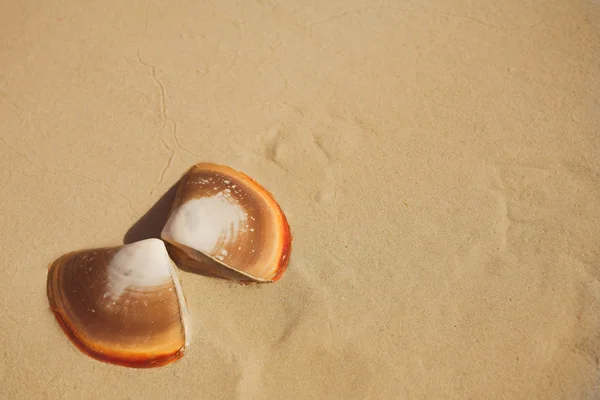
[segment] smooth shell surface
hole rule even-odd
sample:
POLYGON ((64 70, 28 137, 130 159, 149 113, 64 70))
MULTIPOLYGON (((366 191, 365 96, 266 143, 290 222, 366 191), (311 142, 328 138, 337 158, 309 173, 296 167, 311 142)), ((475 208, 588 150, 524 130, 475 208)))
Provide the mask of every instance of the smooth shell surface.
POLYGON ((94 358, 115 364, 134 367, 151 367, 164 365, 179 359, 183 354, 186 344, 185 303, 174 265, 170 259, 163 242, 157 239, 149 239, 118 247, 77 251, 62 256, 51 265, 48 272, 47 293, 51 308, 64 331, 78 348, 94 358))
POLYGON ((176 197, 168 220, 160 236, 167 242, 170 254, 177 263, 182 263, 190 270, 240 281, 274 282, 280 278, 288 265, 291 248, 291 233, 286 217, 270 193, 248 176, 229 167, 208 163, 201 163, 192 167, 183 177, 179 184, 176 197))

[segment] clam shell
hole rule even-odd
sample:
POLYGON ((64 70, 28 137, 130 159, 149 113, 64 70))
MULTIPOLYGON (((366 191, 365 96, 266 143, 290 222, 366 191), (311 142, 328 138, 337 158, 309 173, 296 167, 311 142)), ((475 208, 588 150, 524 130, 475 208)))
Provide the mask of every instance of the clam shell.
POLYGON ((248 176, 229 167, 210 163, 200 163, 190 168, 180 181, 175 199, 167 222, 161 234, 173 259, 180 267, 195 272, 212 275, 243 282, 275 282, 281 277, 289 262, 291 247, 291 232, 286 218, 280 207, 269 192, 248 176))
POLYGON ((51 309, 66 334, 79 349, 94 358, 115 364, 134 367, 153 367, 168 364, 180 358, 187 344, 185 322, 186 306, 173 263, 170 259, 163 242, 157 239, 148 239, 119 247, 77 251, 62 256, 49 267, 47 293, 51 309))

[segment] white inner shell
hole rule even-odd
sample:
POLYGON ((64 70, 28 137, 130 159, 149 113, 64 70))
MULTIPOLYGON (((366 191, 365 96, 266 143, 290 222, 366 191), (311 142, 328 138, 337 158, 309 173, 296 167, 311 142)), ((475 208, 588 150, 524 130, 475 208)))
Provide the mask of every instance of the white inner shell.
POLYGON ((219 193, 213 196, 189 200, 173 212, 164 228, 164 232, 177 242, 212 256, 228 254, 222 250, 228 243, 235 242, 237 236, 241 230, 245 231, 247 216, 242 207, 229 196, 219 193))
POLYGON ((166 284, 173 281, 171 262, 164 244, 161 240, 153 238, 129 244, 122 247, 113 257, 108 266, 108 270, 107 295, 116 300, 124 293, 127 288, 134 287, 142 289, 154 287, 166 284))

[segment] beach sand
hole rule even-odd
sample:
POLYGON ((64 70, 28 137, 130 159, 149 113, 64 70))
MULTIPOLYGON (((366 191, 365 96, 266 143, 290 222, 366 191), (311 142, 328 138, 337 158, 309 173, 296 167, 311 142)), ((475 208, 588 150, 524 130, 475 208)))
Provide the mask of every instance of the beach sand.
POLYGON ((69 0, 3 2, 0 6, 0 162, 3 175, 0 199, 1 274, 0 397, 6 399, 600 399, 600 3, 589 0, 479 1, 340 1, 98 2, 69 0), (179 271, 191 318, 189 346, 183 359, 160 369, 132 369, 99 362, 81 353, 62 332, 49 309, 46 294, 47 266, 62 254, 84 248, 116 245, 158 235, 178 178, 200 160, 225 164, 247 173, 271 191, 287 215, 294 238, 290 266, 278 283, 247 286, 179 271))

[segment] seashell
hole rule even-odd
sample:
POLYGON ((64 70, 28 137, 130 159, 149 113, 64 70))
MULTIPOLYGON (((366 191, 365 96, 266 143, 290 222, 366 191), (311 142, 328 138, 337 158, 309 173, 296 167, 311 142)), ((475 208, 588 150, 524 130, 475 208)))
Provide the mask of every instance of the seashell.
POLYGON ((200 163, 190 168, 180 181, 168 220, 163 229, 161 235, 173 260, 181 267, 194 272, 213 275, 246 283, 251 282, 274 282, 280 278, 288 265, 291 248, 291 234, 287 220, 282 210, 269 192, 248 176, 229 167, 208 163, 200 163))
POLYGON ((154 367, 168 364, 182 357, 187 343, 185 322, 186 306, 174 265, 169 257, 163 242, 158 239, 148 239, 117 247, 85 250, 68 253, 55 261, 49 268, 47 284, 47 293, 51 309, 66 334, 81 351, 96 359, 115 364, 133 367, 154 367))

